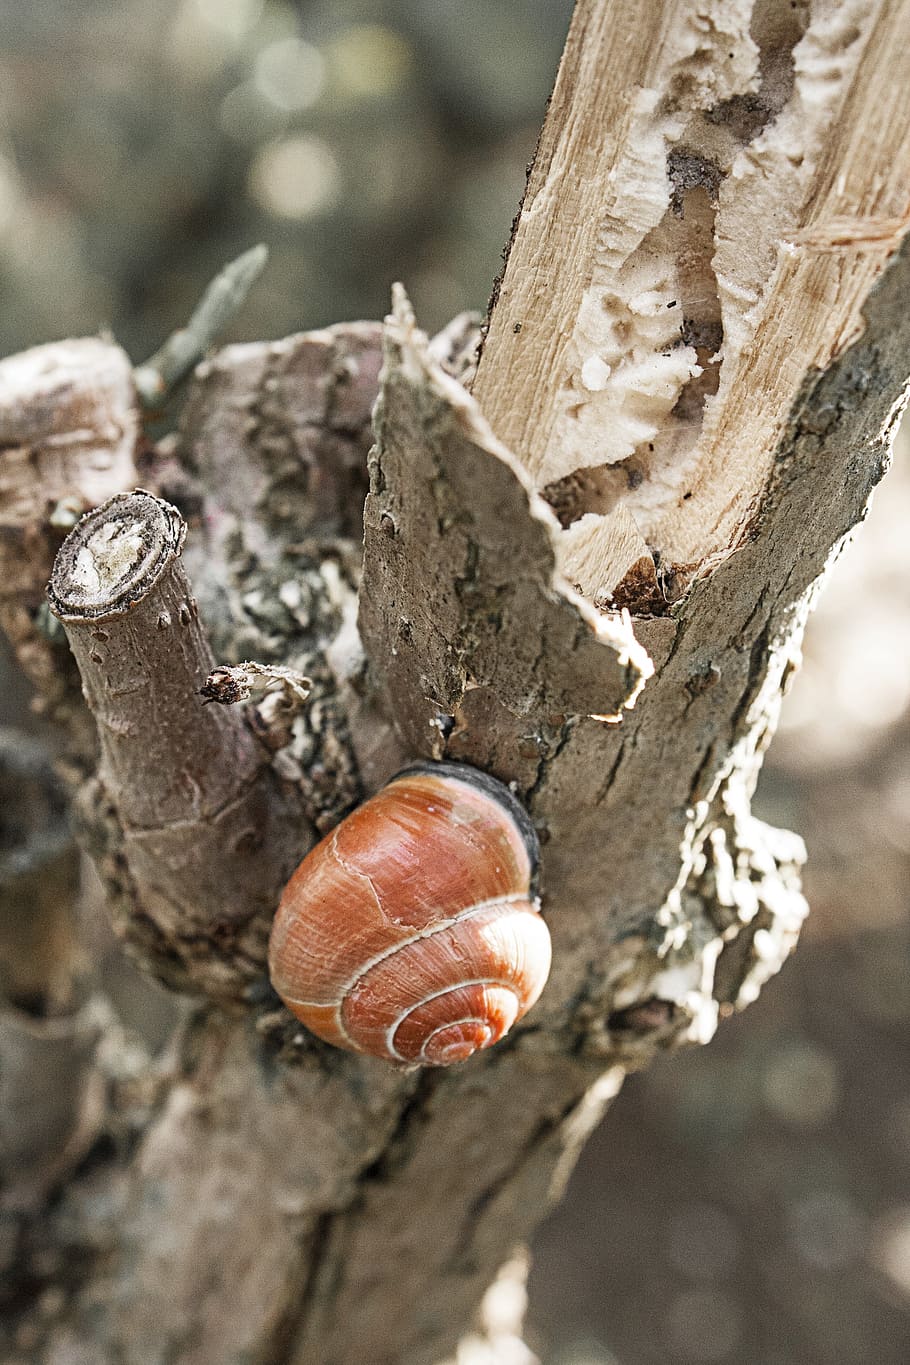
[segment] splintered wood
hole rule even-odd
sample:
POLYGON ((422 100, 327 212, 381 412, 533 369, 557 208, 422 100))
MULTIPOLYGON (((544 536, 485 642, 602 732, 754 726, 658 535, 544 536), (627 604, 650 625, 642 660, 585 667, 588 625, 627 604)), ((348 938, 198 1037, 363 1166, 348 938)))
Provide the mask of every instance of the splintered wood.
POLYGON ((840 4, 783 0, 681 0, 618 6, 579 0, 472 391, 498 438, 512 450, 561 517, 560 567, 598 605, 626 604, 642 613, 665 611, 697 574, 746 541, 798 394, 862 330, 865 301, 910 224, 910 2, 847 0, 840 4))

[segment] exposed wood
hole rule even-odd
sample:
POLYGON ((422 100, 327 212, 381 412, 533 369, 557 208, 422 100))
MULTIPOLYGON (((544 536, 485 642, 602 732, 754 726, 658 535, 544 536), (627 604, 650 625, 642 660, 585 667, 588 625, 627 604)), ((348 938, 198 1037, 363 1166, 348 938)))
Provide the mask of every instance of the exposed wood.
MULTIPOLYGON (((554 499, 574 504, 574 517, 624 506, 655 553, 674 596, 700 571, 752 535, 752 519, 799 391, 861 328, 862 304, 910 225, 910 4, 851 0, 834 7, 777 0, 652 3, 632 7, 580 0, 475 380, 474 393, 495 432, 554 499)), ((614 545, 600 557, 620 562, 615 523, 603 521, 597 537, 614 545)), ((632 576, 644 612, 655 609, 632 576)), ((629 572, 641 555, 629 548, 629 572)))
MULTIPOLYGON (((598 607, 609 609, 614 603, 616 585, 636 571, 639 579, 646 582, 655 600, 660 600, 654 559, 633 518, 623 504, 619 503, 611 512, 603 516, 593 513, 587 513, 574 522, 558 536, 561 570, 584 597, 598 607)), ((638 582, 637 603, 642 610, 648 603, 643 582, 638 582)))

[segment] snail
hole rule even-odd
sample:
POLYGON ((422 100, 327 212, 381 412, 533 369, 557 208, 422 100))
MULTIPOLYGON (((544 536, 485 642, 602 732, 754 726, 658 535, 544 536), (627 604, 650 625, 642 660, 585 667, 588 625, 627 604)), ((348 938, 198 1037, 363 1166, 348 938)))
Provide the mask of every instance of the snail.
POLYGON ((304 858, 285 889, 270 935, 269 962, 272 984, 287 1006, 311 1031, 332 1044, 399 1063, 447 1066, 497 1042, 540 996, 550 967, 550 937, 536 895, 538 840, 527 813, 505 785, 475 769, 456 763, 419 763, 404 770, 346 818, 304 858))

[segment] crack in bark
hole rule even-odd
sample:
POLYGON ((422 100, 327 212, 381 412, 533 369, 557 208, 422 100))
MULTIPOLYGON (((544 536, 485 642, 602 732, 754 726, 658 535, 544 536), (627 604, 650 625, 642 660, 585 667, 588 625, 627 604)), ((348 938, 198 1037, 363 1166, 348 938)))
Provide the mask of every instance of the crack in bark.
POLYGON ((527 789, 524 797, 525 803, 529 809, 533 810, 535 799, 544 783, 552 767, 570 741, 577 724, 577 717, 571 717, 561 721, 555 741, 549 747, 549 752, 542 754, 534 781, 527 789))
MULTIPOLYGON (((301 1285, 296 1302, 289 1304, 265 1349, 257 1365, 293 1365, 296 1344, 304 1333, 316 1293, 321 1271, 331 1243, 332 1230, 339 1213, 326 1211, 317 1216, 305 1250, 301 1256, 300 1275, 301 1285)), ((290 1283, 294 1282, 295 1277, 289 1276, 290 1283)))
POLYGON ((341 1252, 349 1227, 357 1225, 371 1186, 391 1182, 406 1162, 414 1131, 426 1120, 426 1114, 441 1077, 431 1070, 421 1070, 417 1075, 413 1089, 402 1107, 395 1125, 382 1150, 359 1174, 354 1192, 343 1207, 320 1214, 314 1231, 313 1249, 307 1269, 305 1291, 298 1310, 285 1330, 284 1353, 266 1361, 263 1365, 290 1365, 308 1349, 309 1321, 320 1297, 332 1301, 335 1295, 325 1283, 326 1275, 342 1276, 345 1259, 341 1252))
POLYGON ((443 1273, 468 1274, 472 1267, 472 1243, 485 1211, 518 1177, 523 1168, 536 1156, 540 1149, 562 1126, 577 1107, 578 1101, 575 1096, 557 1114, 542 1117, 521 1147, 516 1151, 508 1167, 502 1170, 486 1187, 479 1191, 466 1210, 456 1240, 460 1250, 443 1265, 443 1273))
POLYGON ((616 754, 603 784, 598 790, 594 798, 594 805, 600 805, 605 800, 617 778, 623 759, 626 747, 626 738, 621 735, 616 754))

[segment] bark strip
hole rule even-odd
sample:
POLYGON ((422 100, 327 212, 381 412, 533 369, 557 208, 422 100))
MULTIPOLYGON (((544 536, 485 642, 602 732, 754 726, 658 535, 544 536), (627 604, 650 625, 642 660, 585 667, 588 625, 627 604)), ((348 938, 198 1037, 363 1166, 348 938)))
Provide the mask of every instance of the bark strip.
POLYGON ((414 750, 438 758, 466 700, 477 689, 532 725, 549 715, 614 717, 634 703, 652 666, 623 619, 597 615, 557 573, 554 549, 555 518, 531 489, 522 469, 492 434, 466 391, 434 362, 401 288, 386 330, 386 363, 376 420, 377 445, 371 458, 371 491, 365 511, 365 557, 360 599, 360 629, 379 684, 414 750))

